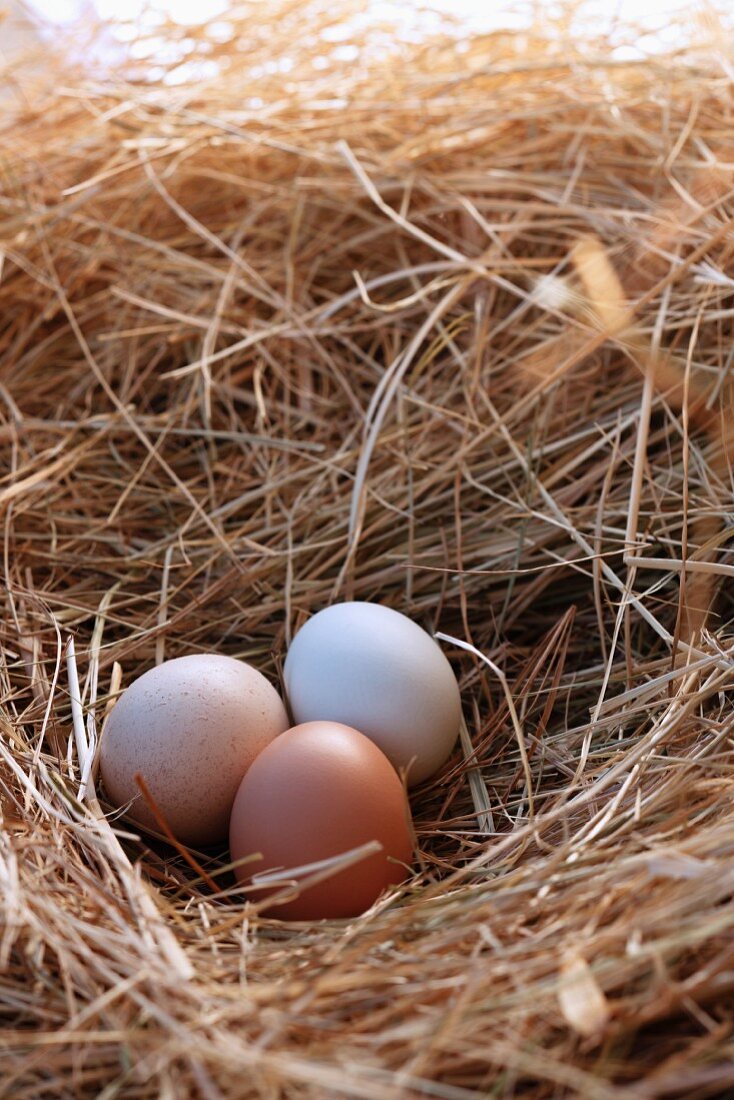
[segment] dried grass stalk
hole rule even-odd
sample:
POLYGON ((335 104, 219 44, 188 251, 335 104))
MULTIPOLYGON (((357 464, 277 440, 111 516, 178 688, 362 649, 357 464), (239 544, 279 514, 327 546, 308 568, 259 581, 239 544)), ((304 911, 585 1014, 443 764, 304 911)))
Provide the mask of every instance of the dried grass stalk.
POLYGON ((530 33, 403 40, 361 20, 358 5, 249 4, 202 30, 157 27, 172 51, 153 73, 140 29, 133 59, 103 75, 60 52, 9 64, 2 74, 0 420, 4 611, 0 625, 0 903, 0 1094, 10 1097, 435 1097, 456 1100, 480 1096, 633 1098, 728 1095, 734 1087, 730 1001, 734 980, 731 559, 732 73, 725 28, 711 22, 698 47, 639 62, 539 23, 530 33), (119 690, 153 662, 209 648, 245 658, 275 678, 288 641, 309 612, 344 596, 385 601, 441 635, 462 684, 466 728, 445 771, 413 795, 418 850, 414 878, 358 921, 305 926, 273 922, 235 891, 227 851, 186 853, 128 829, 97 792, 94 741, 119 690))

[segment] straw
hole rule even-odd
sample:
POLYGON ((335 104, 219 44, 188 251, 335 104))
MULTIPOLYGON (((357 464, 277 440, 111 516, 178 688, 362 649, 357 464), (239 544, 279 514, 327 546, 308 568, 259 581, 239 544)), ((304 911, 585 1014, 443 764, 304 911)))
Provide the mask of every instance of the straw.
MULTIPOLYGON (((363 4, 272 1, 239 5, 201 27, 129 25, 111 54, 109 27, 0 63, 0 528, 4 613, 0 620, 0 1094, 10 1097, 400 1098, 579 1097, 618 1100, 729 1095, 734 1087, 730 1028, 734 918, 732 495, 732 262, 734 258, 731 17, 706 9, 687 46, 649 55, 636 29, 582 31, 575 12, 536 11, 529 29, 481 35, 436 18, 419 35, 368 19, 363 4), (438 774, 410 793, 417 848, 411 875, 357 920, 295 924, 265 916, 266 902, 237 888, 228 850, 187 851, 143 832, 107 799, 96 771, 97 743, 119 692, 158 661, 209 650, 250 661, 276 684, 289 641, 311 613, 342 597, 380 601, 408 615, 444 645, 461 687, 464 720, 454 753, 438 774)), ((287 897, 371 851, 363 849, 277 877, 287 897)))

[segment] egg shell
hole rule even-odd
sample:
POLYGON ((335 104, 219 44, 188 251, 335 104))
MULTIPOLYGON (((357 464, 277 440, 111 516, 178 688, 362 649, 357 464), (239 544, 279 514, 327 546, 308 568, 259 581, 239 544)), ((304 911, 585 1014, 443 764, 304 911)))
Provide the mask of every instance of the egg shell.
POLYGON ((197 654, 170 660, 144 673, 128 687, 112 710, 102 739, 100 757, 101 775, 110 801, 118 807, 132 803, 128 815, 144 827, 160 830, 133 777, 140 772, 176 838, 189 845, 204 846, 225 840, 233 801, 242 777, 257 754, 290 725, 281 697, 261 673, 242 661, 216 654, 197 654))
POLYGON ((298 632, 290 647, 284 666, 285 686, 294 720, 299 723, 322 719, 342 722, 359 730, 376 743, 397 769, 407 769, 408 785, 416 785, 437 771, 449 756, 458 736, 461 713, 460 693, 451 666, 436 642, 421 627, 399 612, 379 604, 355 601, 333 605, 315 614, 298 632))
MULTIPOLYGON (((386 887, 404 881, 413 850, 409 807, 403 785, 389 761, 373 742, 354 729, 334 722, 312 722, 293 727, 270 744, 251 765, 237 792, 230 825, 230 845, 233 862, 258 854, 260 858, 243 863, 235 870, 240 883, 249 884, 254 873, 297 868, 336 856, 376 839, 383 849, 303 891, 296 899, 272 906, 272 915, 282 919, 303 920, 354 917, 370 907, 386 887)), ((263 900, 263 890, 251 892, 252 900, 263 900)))

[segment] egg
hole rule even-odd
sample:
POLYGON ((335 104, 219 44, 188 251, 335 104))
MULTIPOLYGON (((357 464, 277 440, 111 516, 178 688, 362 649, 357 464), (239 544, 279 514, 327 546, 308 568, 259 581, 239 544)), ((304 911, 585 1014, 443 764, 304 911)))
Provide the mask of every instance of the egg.
POLYGON ((297 633, 288 652, 284 668, 285 686, 294 720, 299 723, 322 719, 340 722, 356 728, 375 742, 397 769, 406 769, 408 784, 415 785, 435 773, 448 758, 457 739, 461 715, 460 693, 451 666, 435 640, 414 622, 393 609, 374 603, 354 601, 333 605, 315 614, 297 633))
MULTIPOLYGON (((356 730, 335 722, 316 721, 294 726, 267 746, 250 766, 235 797, 230 826, 230 847, 233 862, 247 860, 234 868, 242 885, 250 884, 253 873, 274 872, 305 868, 295 879, 299 882, 315 871, 312 865, 376 840, 383 849, 303 890, 297 898, 271 906, 272 915, 284 919, 303 920, 352 917, 366 911, 387 887, 404 881, 412 855, 410 812, 404 788, 394 768, 375 744, 356 730)), ((251 891, 252 900, 263 900, 263 890, 251 891)))
POLYGON ((257 754, 290 725, 281 697, 262 674, 242 661, 216 654, 198 654, 169 660, 138 677, 124 692, 112 710, 101 741, 100 772, 109 798, 115 806, 128 808, 129 816, 144 827, 160 830, 134 779, 139 772, 176 838, 189 845, 206 846, 226 839, 231 809, 240 781, 257 754))

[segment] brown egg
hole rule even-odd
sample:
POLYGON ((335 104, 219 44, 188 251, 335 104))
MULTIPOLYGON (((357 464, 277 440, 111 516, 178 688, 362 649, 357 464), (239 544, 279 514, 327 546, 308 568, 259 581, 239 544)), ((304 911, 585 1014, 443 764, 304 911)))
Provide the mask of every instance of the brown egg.
POLYGON ((288 727, 288 716, 279 695, 262 674, 242 661, 215 654, 198 654, 170 660, 143 674, 124 692, 112 710, 102 740, 100 756, 101 773, 108 796, 117 807, 130 805, 129 816, 144 827, 159 828, 134 779, 140 773, 177 839, 193 846, 205 846, 226 839, 232 804, 243 775, 258 753, 288 727))
MULTIPOLYGON (((271 915, 285 919, 308 920, 357 916, 369 908, 387 886, 404 881, 412 855, 410 811, 402 783, 386 756, 372 741, 350 727, 330 721, 314 721, 293 727, 267 746, 249 768, 236 794, 230 826, 230 845, 233 862, 257 855, 235 870, 242 885, 249 884, 253 874, 313 864, 375 840, 381 844, 383 849, 303 891, 296 899, 272 906, 271 915)), ((248 894, 254 900, 262 900, 263 892, 255 890, 248 894)))

